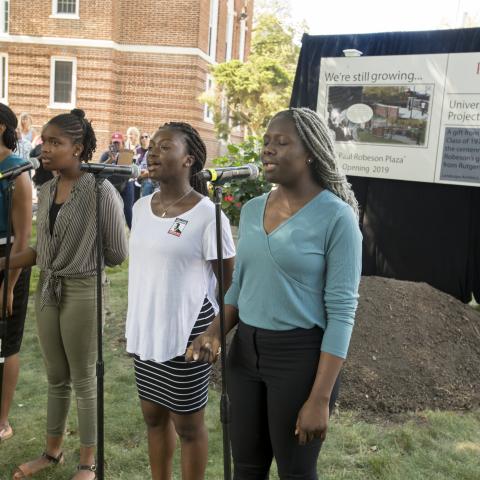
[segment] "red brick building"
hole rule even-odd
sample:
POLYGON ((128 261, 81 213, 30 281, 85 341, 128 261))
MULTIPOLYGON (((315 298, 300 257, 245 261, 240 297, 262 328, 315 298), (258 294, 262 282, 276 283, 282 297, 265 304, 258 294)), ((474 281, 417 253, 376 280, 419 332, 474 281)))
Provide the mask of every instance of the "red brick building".
POLYGON ((141 130, 152 131, 165 121, 180 120, 193 124, 205 139, 211 156, 218 153, 210 111, 197 99, 211 84, 209 65, 235 58, 244 59, 249 51, 254 0, 30 0, 0 0, 0 101, 6 103, 18 114, 25 111, 33 116, 35 126, 39 127, 50 117, 75 107, 83 108, 92 120, 97 133, 99 150, 107 146, 111 132, 118 130, 125 132, 129 126, 136 126, 141 130))

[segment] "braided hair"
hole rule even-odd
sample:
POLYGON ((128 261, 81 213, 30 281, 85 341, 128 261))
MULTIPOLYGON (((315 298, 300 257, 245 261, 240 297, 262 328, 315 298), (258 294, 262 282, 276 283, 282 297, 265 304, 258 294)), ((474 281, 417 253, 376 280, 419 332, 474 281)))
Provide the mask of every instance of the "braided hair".
POLYGON ((330 132, 324 120, 314 111, 308 108, 291 108, 276 114, 274 118, 278 116, 286 116, 292 119, 294 123, 298 134, 307 151, 310 153, 312 162, 308 164, 311 169, 313 177, 318 184, 323 188, 329 190, 351 206, 357 216, 359 215, 359 207, 353 191, 345 176, 338 168, 337 159, 333 140, 330 132))
POLYGON ((197 130, 187 123, 181 122, 168 122, 159 128, 162 129, 172 129, 183 134, 188 154, 194 157, 195 160, 190 170, 190 184, 196 191, 203 195, 208 196, 207 182, 199 177, 198 174, 203 168, 205 164, 207 156, 207 152, 206 147, 197 130))
POLYGON ((18 123, 16 116, 12 110, 7 106, 0 103, 0 124, 3 124, 5 126, 5 130, 2 135, 2 141, 6 148, 13 151, 17 149, 17 141, 16 130, 18 123))
POLYGON ((61 129, 64 135, 70 138, 73 144, 78 144, 83 145, 83 149, 80 155, 80 160, 86 162, 90 161, 96 148, 96 137, 91 122, 85 118, 85 112, 80 109, 73 109, 70 113, 66 113, 58 115, 52 118, 47 124, 55 125, 61 129))

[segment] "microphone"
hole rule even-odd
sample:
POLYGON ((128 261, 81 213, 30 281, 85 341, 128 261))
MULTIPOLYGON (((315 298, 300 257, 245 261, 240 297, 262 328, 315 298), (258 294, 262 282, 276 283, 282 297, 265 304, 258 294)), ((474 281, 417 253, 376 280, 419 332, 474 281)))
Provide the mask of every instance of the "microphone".
POLYGON ((25 162, 21 164, 10 168, 0 173, 0 180, 14 179, 23 173, 30 170, 39 168, 40 162, 35 158, 33 156, 30 160, 25 162))
POLYGON ((135 163, 129 166, 100 163, 82 163, 80 166, 80 170, 102 176, 107 177, 114 175, 118 175, 123 176, 130 178, 137 178, 141 172, 139 167, 135 163))
POLYGON ((245 164, 245 165, 233 167, 228 167, 205 169, 201 171, 197 174, 201 179, 219 184, 224 183, 229 181, 245 179, 252 180, 257 178, 259 174, 259 168, 254 164, 245 164))

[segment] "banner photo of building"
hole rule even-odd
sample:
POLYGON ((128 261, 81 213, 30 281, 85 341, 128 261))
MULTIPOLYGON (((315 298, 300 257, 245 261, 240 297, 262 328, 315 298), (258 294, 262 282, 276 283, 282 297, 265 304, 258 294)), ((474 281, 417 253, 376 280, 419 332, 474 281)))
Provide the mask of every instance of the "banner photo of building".
POLYGON ((456 53, 450 54, 321 58, 317 111, 326 118, 335 140, 341 166, 347 175, 389 179, 476 186, 480 185, 480 53, 456 53))

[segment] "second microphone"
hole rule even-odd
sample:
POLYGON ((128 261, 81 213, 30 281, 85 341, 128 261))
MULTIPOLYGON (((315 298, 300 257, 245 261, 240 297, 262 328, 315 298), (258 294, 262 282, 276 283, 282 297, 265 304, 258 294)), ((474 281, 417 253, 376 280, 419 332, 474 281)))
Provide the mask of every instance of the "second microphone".
POLYGON ((241 166, 218 168, 205 169, 196 174, 202 179, 219 184, 231 181, 244 179, 253 180, 257 178, 259 174, 259 168, 254 164, 246 164, 241 166))
POLYGON ((116 165, 101 163, 81 163, 80 166, 80 170, 98 175, 105 177, 116 175, 124 176, 130 178, 138 178, 141 172, 140 167, 134 164, 126 166, 124 165, 116 165))

